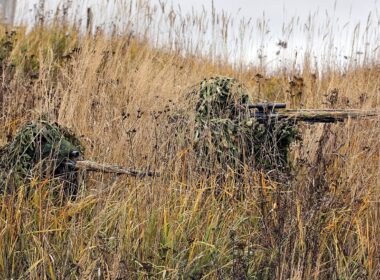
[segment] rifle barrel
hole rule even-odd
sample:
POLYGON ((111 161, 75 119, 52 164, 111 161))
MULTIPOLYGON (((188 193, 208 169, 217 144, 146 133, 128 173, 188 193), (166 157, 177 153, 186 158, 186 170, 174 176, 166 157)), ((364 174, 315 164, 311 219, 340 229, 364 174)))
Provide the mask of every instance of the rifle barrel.
POLYGON ((288 120, 298 122, 321 123, 330 123, 341 122, 349 118, 356 119, 362 119, 375 118, 380 117, 380 112, 376 111, 368 111, 348 109, 347 110, 337 109, 302 109, 298 110, 286 110, 278 112, 273 112, 267 113, 260 111, 256 112, 251 116, 260 122, 264 122, 280 120, 288 120))
POLYGON ((290 119, 301 122, 308 122, 315 123, 313 122, 328 123, 341 122, 349 118, 356 119, 360 119, 373 118, 380 117, 380 112, 374 111, 368 111, 348 109, 347 110, 331 109, 322 109, 318 110, 304 109, 302 110, 287 110, 277 113, 272 114, 271 118, 275 117, 279 119, 290 119))
POLYGON ((257 103, 248 105, 248 108, 251 109, 257 109, 260 111, 269 110, 280 109, 284 109, 286 108, 286 104, 284 103, 268 103, 264 102, 266 103, 257 103))
POLYGON ((95 172, 110 173, 119 174, 119 175, 123 174, 136 177, 156 177, 160 176, 160 173, 148 171, 146 172, 132 169, 122 168, 118 166, 106 164, 101 164, 94 162, 86 160, 82 160, 84 161, 77 161, 75 165, 75 168, 79 170, 93 171, 95 172))

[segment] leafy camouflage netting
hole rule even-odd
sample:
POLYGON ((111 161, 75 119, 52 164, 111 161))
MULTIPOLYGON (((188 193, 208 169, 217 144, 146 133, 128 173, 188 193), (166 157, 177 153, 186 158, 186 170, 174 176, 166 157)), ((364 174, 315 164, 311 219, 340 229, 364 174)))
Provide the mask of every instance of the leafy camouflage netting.
POLYGON ((251 112, 248 106, 251 102, 245 87, 232 78, 226 77, 215 77, 203 81, 191 94, 199 97, 196 107, 194 135, 194 146, 197 156, 198 167, 209 173, 215 172, 215 165, 219 167, 219 172, 232 171, 236 174, 242 174, 246 166, 251 170, 272 170, 283 171, 288 168, 288 152, 290 144, 294 141, 298 132, 292 124, 284 121, 273 123, 261 124, 251 117, 251 112))
POLYGON ((24 126, 17 134, 12 141, 0 149, 0 193, 9 193, 17 190, 22 185, 28 184, 33 179, 40 179, 47 178, 49 179, 60 178, 64 185, 66 194, 75 194, 77 190, 76 181, 76 172, 74 172, 75 160, 80 157, 82 150, 83 150, 78 140, 72 133, 56 124, 51 124, 45 121, 41 121, 34 123, 30 123, 24 126))

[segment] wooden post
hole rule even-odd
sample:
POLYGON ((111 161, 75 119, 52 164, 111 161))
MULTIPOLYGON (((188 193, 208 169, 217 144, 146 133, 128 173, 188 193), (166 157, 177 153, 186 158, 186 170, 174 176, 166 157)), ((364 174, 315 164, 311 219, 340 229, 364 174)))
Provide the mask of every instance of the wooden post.
POLYGON ((87 10, 87 16, 86 29, 89 34, 93 33, 92 32, 93 24, 93 13, 90 7, 88 7, 87 10))
POLYGON ((15 13, 16 9, 16 4, 17 0, 0 0, 0 4, 1 22, 5 24, 13 24, 14 22, 15 13))

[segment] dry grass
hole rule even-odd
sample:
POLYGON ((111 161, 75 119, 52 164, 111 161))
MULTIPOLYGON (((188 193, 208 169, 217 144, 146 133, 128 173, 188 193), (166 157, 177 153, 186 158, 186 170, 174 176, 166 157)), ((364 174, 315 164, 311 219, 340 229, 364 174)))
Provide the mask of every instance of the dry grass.
POLYGON ((83 187, 80 197, 73 202, 54 204, 49 187, 52 183, 36 179, 30 186, 21 186, 18 195, 0 196, 0 279, 170 279, 378 279, 380 275, 380 166, 379 120, 351 121, 343 124, 302 126, 303 141, 293 147, 294 179, 286 185, 271 181, 265 174, 252 171, 244 188, 244 198, 236 199, 234 182, 227 182, 221 195, 215 197, 213 189, 217 187, 212 178, 199 178, 191 168, 195 161, 190 147, 184 148, 186 135, 175 135, 167 119, 173 110, 190 109, 182 97, 189 87, 214 74, 234 76, 247 85, 254 98, 284 101, 295 107, 340 107, 380 109, 380 70, 375 57, 364 64, 336 70, 326 65, 319 71, 314 71, 306 58, 301 72, 293 68, 268 75, 264 66, 245 68, 237 63, 235 67, 220 59, 209 60, 189 51, 186 55, 170 48, 156 48, 146 40, 126 34, 110 37, 98 32, 96 36, 85 35, 79 36, 77 30, 57 24, 50 27, 40 27, 27 34, 20 30, 11 38, 1 31, 3 40, 1 47, 2 67, 0 101, 0 143, 5 143, 21 125, 42 115, 74 130, 86 146, 86 156, 91 159, 138 168, 148 167, 164 172, 161 178, 138 180, 132 178, 92 175, 83 187), (24 188, 35 188, 33 196, 24 196, 24 188))

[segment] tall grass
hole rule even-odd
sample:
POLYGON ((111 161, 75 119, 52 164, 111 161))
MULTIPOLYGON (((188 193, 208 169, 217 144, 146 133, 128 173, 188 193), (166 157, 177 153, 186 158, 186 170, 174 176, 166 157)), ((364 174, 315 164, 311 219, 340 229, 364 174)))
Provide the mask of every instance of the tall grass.
MULTIPOLYGON (((301 66, 298 60, 282 62, 274 69, 269 69, 264 56, 252 65, 247 66, 235 59, 229 60, 230 52, 215 51, 215 46, 229 50, 229 16, 172 14, 168 6, 161 6, 162 10, 168 9, 161 21, 171 22, 173 16, 182 20, 168 26, 163 36, 149 20, 152 9, 147 3, 137 4, 139 19, 138 32, 126 25, 124 32, 107 33, 99 29, 93 33, 85 33, 77 26, 72 27, 57 18, 49 24, 41 24, 26 34, 22 28, 2 27, 1 35, 0 143, 4 143, 14 135, 18 127, 41 116, 69 127, 79 135, 86 148, 86 157, 102 162, 160 170, 163 175, 159 178, 139 180, 120 176, 90 175, 76 201, 56 203, 49 188, 53 183, 36 178, 27 186, 20 186, 18 194, 0 196, 0 279, 308 279, 378 279, 380 275, 379 136, 380 128, 378 120, 349 121, 345 123, 328 125, 301 125, 303 140, 293 147, 291 158, 294 166, 291 182, 272 181, 269 175, 252 169, 244 185, 244 197, 237 198, 236 192, 240 191, 232 180, 220 187, 214 178, 203 178, 194 171, 195 158, 188 140, 192 129, 178 131, 168 120, 174 111, 193 110, 184 97, 190 87, 207 77, 218 74, 233 76, 245 83, 253 99, 283 101, 294 107, 379 109, 380 74, 378 51, 368 51, 363 60, 347 59, 347 65, 337 67, 334 55, 328 51, 322 65, 316 64, 310 52, 306 52, 301 66), (199 41, 192 43, 191 28, 200 29, 199 41), (203 31, 214 34, 211 43, 201 35, 203 31), (32 197, 25 195, 25 189, 34 189, 32 197)), ((233 42, 244 51, 244 28, 249 31, 251 24, 242 22, 242 40, 233 42)), ((127 14, 126 19, 137 19, 127 14)))

